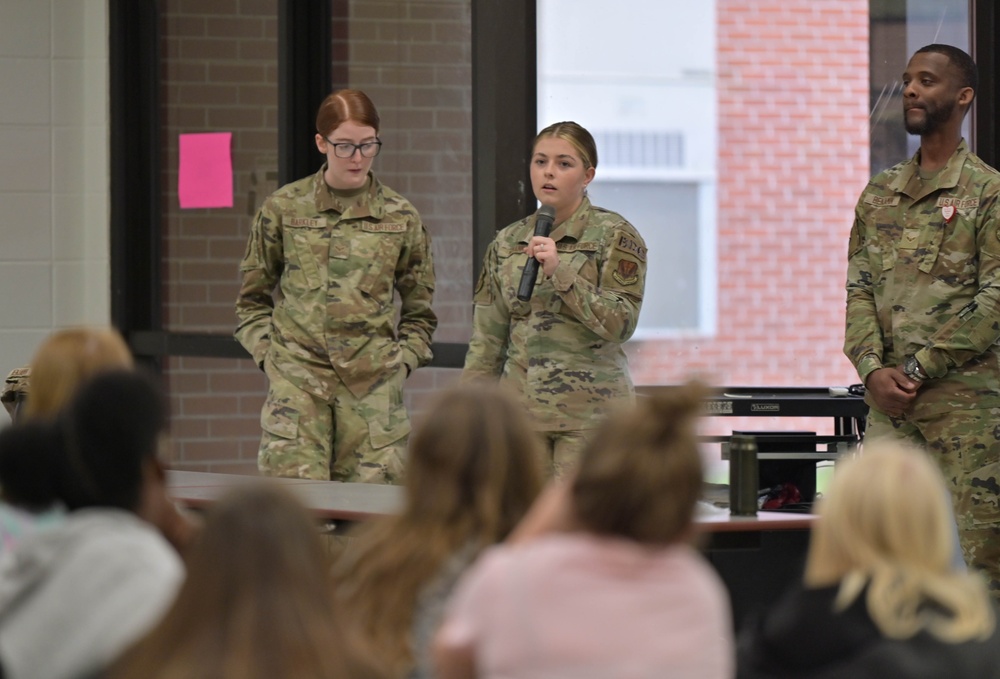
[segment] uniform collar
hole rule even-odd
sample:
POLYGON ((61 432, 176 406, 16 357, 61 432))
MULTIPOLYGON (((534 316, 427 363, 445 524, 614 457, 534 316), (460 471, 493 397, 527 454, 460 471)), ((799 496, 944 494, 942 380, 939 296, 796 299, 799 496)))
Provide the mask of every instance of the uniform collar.
POLYGON ((347 204, 332 192, 324 180, 324 174, 328 165, 324 163, 317 173, 313 177, 313 188, 314 200, 318 210, 322 212, 333 211, 338 213, 345 217, 356 218, 371 217, 375 219, 380 219, 384 217, 386 212, 380 183, 370 170, 368 174, 368 191, 360 195, 353 204, 347 204))
POLYGON ((968 145, 963 138, 945 166, 934 179, 927 181, 921 179, 919 175, 920 148, 904 166, 901 171, 889 185, 892 190, 906 195, 917 200, 938 190, 955 188, 958 184, 965 161, 969 153, 968 145))
POLYGON ((589 221, 588 217, 591 206, 588 196, 584 196, 582 202, 570 217, 553 229, 551 236, 553 240, 558 242, 564 238, 569 238, 575 241, 579 241, 589 221))

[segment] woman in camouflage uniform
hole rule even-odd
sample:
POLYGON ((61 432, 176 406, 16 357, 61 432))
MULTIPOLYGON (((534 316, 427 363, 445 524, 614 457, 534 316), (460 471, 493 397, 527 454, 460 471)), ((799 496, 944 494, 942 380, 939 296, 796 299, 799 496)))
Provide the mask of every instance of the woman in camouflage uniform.
POLYGON ((328 96, 318 109, 315 144, 327 161, 316 174, 286 185, 267 198, 256 216, 241 266, 242 284, 235 310, 240 320, 235 335, 269 378, 269 392, 260 417, 263 431, 258 460, 260 471, 269 475, 375 483, 399 482, 410 424, 402 399, 403 382, 411 371, 431 360, 431 337, 438 321, 431 307, 434 279, 430 238, 410 201, 381 183, 369 169, 380 149, 378 113, 368 96, 357 90, 340 90, 328 96), (393 301, 394 292, 400 296, 399 321, 393 301))
POLYGON ((543 129, 534 140, 530 176, 537 201, 555 210, 554 226, 550 236, 533 236, 537 216, 530 216, 502 229, 488 248, 474 298, 473 332, 462 379, 497 378, 516 389, 533 415, 536 429, 544 435, 548 449, 547 466, 557 477, 576 461, 588 436, 611 406, 634 399, 634 391, 622 345, 635 330, 643 296, 647 249, 638 231, 619 214, 591 205, 585 190, 595 174, 598 153, 591 133, 574 122, 560 122, 543 129), (516 293, 527 254, 538 260, 540 273, 529 301, 518 300, 516 293))

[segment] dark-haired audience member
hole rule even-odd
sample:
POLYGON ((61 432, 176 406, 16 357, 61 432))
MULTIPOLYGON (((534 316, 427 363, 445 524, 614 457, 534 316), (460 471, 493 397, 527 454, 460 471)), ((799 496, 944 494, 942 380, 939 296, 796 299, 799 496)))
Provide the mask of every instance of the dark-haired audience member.
POLYGON ((58 498, 56 477, 53 470, 62 460, 61 441, 54 426, 46 421, 30 421, 9 426, 0 431, 0 555, 11 549, 26 536, 56 524, 63 518, 64 510, 58 498))
POLYGON ((702 471, 695 426, 705 389, 690 383, 669 396, 646 399, 605 421, 583 453, 577 474, 565 485, 553 486, 542 498, 513 542, 487 551, 459 583, 434 644, 434 656, 441 679, 519 677, 659 677, 713 679, 731 678, 734 664, 730 606, 724 585, 709 564, 688 544, 696 504, 702 487, 702 471))
POLYGON ((126 652, 107 675, 113 679, 196 679, 274 679, 278 678, 339 679, 374 679, 385 676, 377 655, 370 652, 344 628, 342 613, 336 609, 328 555, 315 524, 304 507, 286 491, 266 482, 234 489, 208 512, 204 528, 193 543, 187 559, 188 575, 173 604, 156 628, 126 652))
POLYGON ((62 522, 27 539, 0 558, 0 672, 7 679, 61 679, 82 676, 103 666, 155 623, 172 600, 184 574, 180 557, 161 532, 176 515, 166 497, 163 470, 156 457, 168 422, 165 396, 151 378, 135 371, 106 371, 81 385, 57 421, 65 441, 65 462, 73 472, 74 486, 63 489, 62 498, 70 511, 62 522))
POLYGON ((854 679, 986 679, 1000 677, 1000 640, 994 607, 982 575, 953 567, 955 537, 951 507, 939 469, 924 451, 904 442, 882 439, 868 444, 858 457, 838 463, 836 472, 818 508, 819 518, 813 530, 802 587, 795 587, 766 614, 751 622, 740 635, 737 658, 739 678, 854 679))
POLYGON ((338 566, 341 596, 348 616, 392 666, 394 677, 432 677, 428 650, 447 598, 459 576, 484 548, 505 539, 529 509, 542 487, 541 443, 517 398, 497 385, 481 383, 454 387, 442 393, 411 440, 405 484, 405 505, 401 513, 367 525, 364 533, 350 546, 338 566))

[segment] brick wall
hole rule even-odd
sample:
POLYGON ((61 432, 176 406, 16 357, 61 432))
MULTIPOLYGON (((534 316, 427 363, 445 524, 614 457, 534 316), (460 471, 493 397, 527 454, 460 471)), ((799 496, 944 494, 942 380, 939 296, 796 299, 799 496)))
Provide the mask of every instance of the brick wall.
MULTIPOLYGON (((402 1, 352 0, 335 4, 347 18, 334 32, 335 76, 339 72, 346 76, 345 83, 365 90, 377 105, 382 119, 383 150, 374 167, 382 181, 408 197, 418 209, 432 237, 436 274, 434 307, 440 322, 434 341, 465 343, 471 335, 473 258, 472 249, 471 58, 471 4, 470 0, 402 1), (336 55, 347 58, 337 63, 336 55)), ((412 375, 406 383, 405 400, 413 419, 418 419, 436 393, 457 381, 459 370, 423 368, 412 375)))
MULTIPOLYGON (((238 288, 238 264, 244 252, 250 221, 261 199, 277 186, 277 0, 166 0, 161 3, 162 127, 163 300, 164 324, 170 331, 230 334, 236 325, 233 306, 238 288), (178 134, 223 131, 233 132, 234 204, 232 208, 180 210, 177 196, 178 134)), ((267 382, 251 360, 172 358, 166 362, 165 371, 174 417, 172 467, 213 471, 254 471, 259 437, 259 412, 267 382)))
MULTIPOLYGON (((637 384, 675 383, 695 373, 721 385, 823 386, 852 384, 858 378, 842 353, 845 300, 846 252, 854 205, 868 178, 868 0, 717 0, 719 156, 718 163, 718 331, 715 337, 693 337, 630 344, 629 354, 637 384)), ((778 417, 764 427, 760 418, 744 428, 789 429, 778 417)))

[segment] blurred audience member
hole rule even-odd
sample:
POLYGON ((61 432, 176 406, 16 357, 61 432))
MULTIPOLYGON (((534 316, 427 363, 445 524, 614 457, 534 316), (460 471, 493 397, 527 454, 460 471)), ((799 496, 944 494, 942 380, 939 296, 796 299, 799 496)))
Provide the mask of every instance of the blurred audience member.
POLYGON ((58 497, 60 467, 52 456, 60 444, 55 441, 50 428, 36 422, 54 417, 69 399, 82 381, 104 370, 133 368, 133 356, 121 335, 112 328, 78 327, 56 331, 39 346, 29 367, 17 370, 9 377, 4 394, 14 422, 35 422, 33 426, 7 433, 0 442, 0 553, 10 549, 27 534, 57 524, 65 509, 58 497))
POLYGON ((62 441, 55 426, 50 421, 32 421, 11 425, 0 431, 0 555, 12 548, 27 535, 57 524, 64 514, 64 508, 59 499, 59 484, 57 470, 63 466, 62 441))
POLYGON ((372 679, 385 676, 374 655, 348 633, 335 606, 329 559, 315 524, 301 504, 287 492, 266 482, 235 489, 210 510, 203 530, 194 541, 187 560, 188 576, 171 608, 155 628, 127 652, 108 674, 111 678, 175 679, 271 679, 284 677, 318 679, 372 679))
POLYGON ((518 400, 499 386, 481 383, 454 387, 441 395, 411 441, 405 484, 405 506, 400 514, 369 524, 355 545, 350 546, 338 565, 341 581, 340 592, 349 616, 384 657, 389 660, 395 677, 431 677, 428 647, 442 615, 443 606, 459 576, 484 548, 504 539, 527 512, 543 485, 541 465, 543 447, 518 400))
POLYGON ((733 659, 730 605, 723 584, 709 564, 689 544, 695 507, 702 488, 702 470, 695 428, 705 389, 693 382, 674 391, 671 395, 646 399, 606 420, 585 450, 577 474, 564 485, 551 486, 520 529, 514 542, 488 550, 458 585, 433 648, 441 679, 465 677, 668 677, 708 679, 732 677, 733 659))
POLYGON ((161 529, 171 530, 176 513, 166 498, 163 469, 156 458, 168 423, 166 400, 158 386, 146 375, 129 370, 103 372, 80 386, 54 424, 62 430, 64 463, 73 474, 59 495, 70 511, 58 525, 34 534, 0 558, 0 675, 8 679, 63 679, 87 674, 113 660, 125 647, 154 624, 172 600, 184 573, 180 557, 164 538, 161 529))
POLYGON ((56 331, 40 345, 30 363, 30 385, 24 407, 24 418, 53 417, 73 395, 79 385, 90 376, 109 369, 133 367, 134 361, 131 352, 121 335, 114 328, 94 327, 77 327, 56 331))
POLYGON ((818 508, 819 518, 813 530, 803 584, 789 592, 770 612, 753 621, 741 635, 738 648, 738 677, 746 679, 794 677, 804 679, 834 678, 955 679, 1000 677, 1000 642, 993 605, 982 577, 954 567, 952 556, 956 539, 950 502, 939 469, 924 452, 904 442, 882 439, 865 445, 864 452, 853 459, 838 462, 836 472, 818 508))

